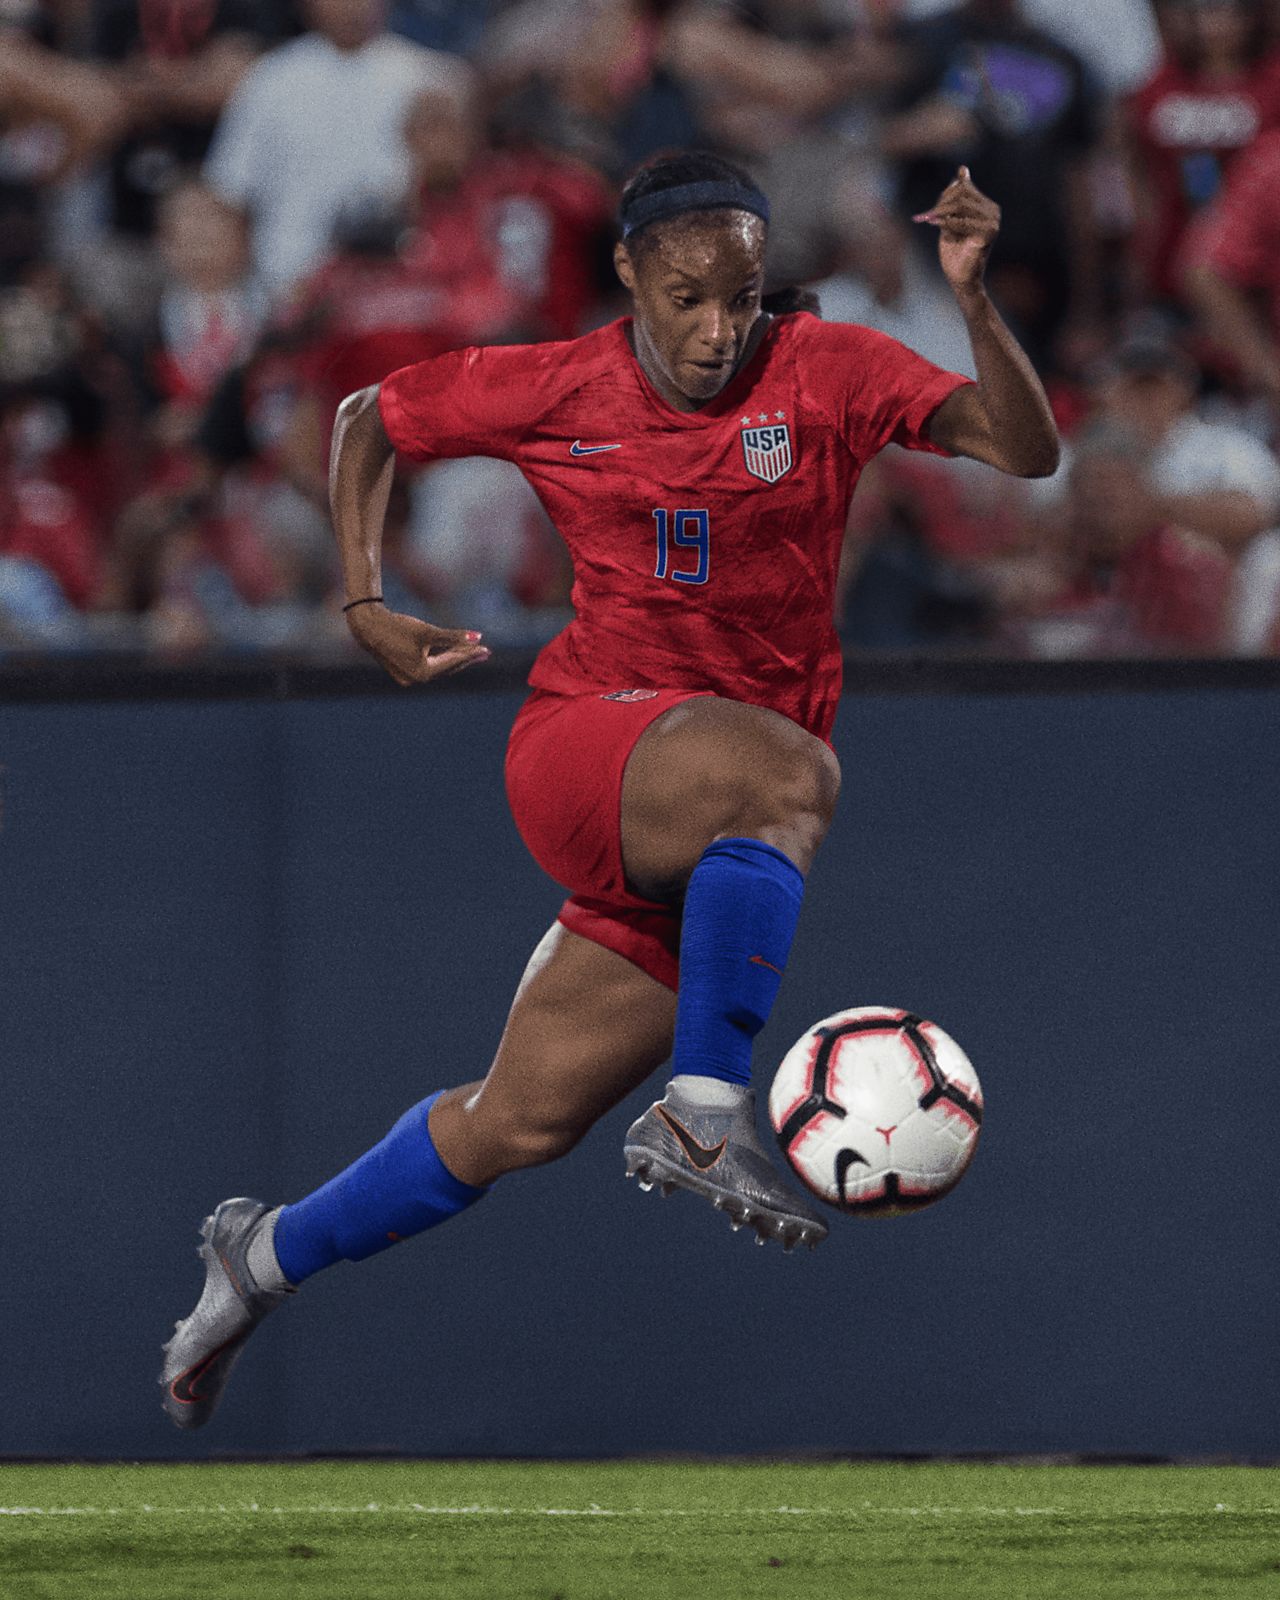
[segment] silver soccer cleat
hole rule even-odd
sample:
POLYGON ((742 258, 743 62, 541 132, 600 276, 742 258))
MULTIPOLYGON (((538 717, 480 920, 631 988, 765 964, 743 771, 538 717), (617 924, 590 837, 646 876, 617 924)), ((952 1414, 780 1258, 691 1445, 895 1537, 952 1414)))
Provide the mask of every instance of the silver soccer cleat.
POLYGON ((631 1124, 624 1146, 627 1178, 637 1177, 643 1190, 660 1184, 665 1195, 674 1185, 701 1196, 728 1215, 734 1232, 745 1224, 756 1229, 758 1244, 777 1238, 788 1251, 799 1242, 813 1247, 827 1237, 829 1227, 812 1204, 782 1184, 756 1133, 753 1093, 745 1095, 740 1105, 731 1109, 701 1107, 690 1104, 669 1087, 666 1096, 631 1124))
POLYGON ((211 1418, 246 1339, 258 1324, 296 1290, 262 1290, 249 1272, 246 1246, 256 1224, 269 1208, 259 1201, 245 1198, 225 1199, 202 1224, 199 1252, 207 1273, 201 1298, 189 1316, 175 1325, 175 1334, 163 1348, 165 1357, 160 1382, 164 1387, 163 1408, 179 1428, 191 1429, 202 1426, 211 1418))

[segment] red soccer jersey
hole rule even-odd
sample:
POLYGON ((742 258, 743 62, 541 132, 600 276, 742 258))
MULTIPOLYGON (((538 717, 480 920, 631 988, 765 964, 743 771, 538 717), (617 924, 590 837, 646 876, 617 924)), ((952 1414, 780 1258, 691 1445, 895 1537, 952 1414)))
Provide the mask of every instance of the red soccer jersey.
POLYGON ((1273 337, 1280 336, 1280 131, 1264 135, 1236 163, 1221 197, 1190 226, 1181 257, 1182 268, 1208 266, 1242 289, 1258 292, 1265 300, 1273 337))
POLYGON ((446 196, 424 194, 416 230, 405 251, 414 270, 449 294, 453 325, 471 330, 467 337, 476 342, 493 336, 490 330, 523 326, 531 337, 571 338, 579 332, 596 291, 592 244, 609 227, 611 207, 607 188, 597 175, 584 166, 537 151, 491 153, 471 168, 455 191, 446 196))
POLYGON ((571 342, 459 350, 395 372, 381 384, 380 409, 391 442, 413 460, 486 454, 518 464, 566 541, 573 563, 575 620, 540 653, 530 678, 532 686, 561 693, 671 687, 699 688, 777 710, 824 739, 833 723, 841 682, 841 655, 833 620, 834 583, 850 499, 864 464, 889 442, 928 451, 927 422, 941 402, 968 379, 943 371, 879 332, 796 314, 775 319, 750 362, 712 402, 696 412, 677 412, 654 391, 633 355, 624 319, 571 342))
POLYGON ((1041 616, 1078 623, 1081 629, 1074 653, 1095 656, 1157 651, 1209 654, 1222 649, 1231 594, 1232 563, 1225 553, 1171 527, 1159 527, 1142 536, 1110 568, 1083 572, 1042 610, 1041 616))
POLYGON ((1173 262, 1190 219, 1217 195, 1232 165, 1260 134, 1280 124, 1280 52, 1273 52, 1232 80, 1207 80, 1170 61, 1128 102, 1134 137, 1145 164, 1154 214, 1139 241, 1140 254, 1154 289, 1174 299, 1179 289, 1173 262))

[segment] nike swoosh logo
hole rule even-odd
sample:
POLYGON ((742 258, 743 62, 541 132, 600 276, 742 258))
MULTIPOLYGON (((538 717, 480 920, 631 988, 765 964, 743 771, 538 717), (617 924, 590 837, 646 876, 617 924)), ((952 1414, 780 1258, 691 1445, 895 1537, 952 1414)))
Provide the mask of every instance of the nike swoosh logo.
POLYGON ((218 1359, 246 1339, 249 1330, 245 1330, 226 1341, 193 1367, 178 1375, 170 1384, 170 1392, 175 1400, 183 1404, 194 1404, 204 1400, 208 1397, 196 1389, 196 1385, 218 1359))
POLYGON ((701 1170, 707 1170, 716 1163, 726 1148, 727 1140, 723 1139, 714 1147, 704 1147, 675 1119, 660 1105, 655 1108, 674 1133, 694 1166, 701 1170))
POLYGON ((838 1192, 842 1201, 847 1205, 848 1199, 846 1189, 847 1177, 850 1167, 856 1164, 869 1165, 861 1153, 851 1148, 843 1148, 836 1154, 835 1169, 838 1192))
POLYGON ((582 445, 580 440, 575 440, 571 446, 571 455, 577 457, 586 456, 621 448, 621 443, 608 444, 588 447, 582 445))
POLYGON ((760 955, 754 955, 749 958, 749 963, 760 965, 782 977, 782 969, 778 967, 760 955))

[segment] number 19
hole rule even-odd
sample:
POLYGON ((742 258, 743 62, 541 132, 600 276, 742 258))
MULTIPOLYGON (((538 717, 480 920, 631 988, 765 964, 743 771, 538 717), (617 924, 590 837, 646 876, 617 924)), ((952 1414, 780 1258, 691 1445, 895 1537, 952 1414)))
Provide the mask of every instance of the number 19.
POLYGON ((690 584, 706 584, 709 573, 709 513, 706 509, 690 510, 682 509, 670 513, 665 509, 654 509, 652 514, 657 526, 657 560, 655 578, 690 584), (694 570, 672 570, 673 553, 680 548, 697 550, 697 564, 694 570))

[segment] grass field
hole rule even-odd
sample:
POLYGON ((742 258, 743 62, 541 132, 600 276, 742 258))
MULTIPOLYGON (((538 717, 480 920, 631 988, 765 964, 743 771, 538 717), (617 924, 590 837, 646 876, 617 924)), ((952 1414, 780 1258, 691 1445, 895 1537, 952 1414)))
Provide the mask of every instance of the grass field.
POLYGON ((0 1594, 7 1600, 272 1600, 413 1600, 748 1600, 756 1596, 811 1600, 1074 1600, 1280 1597, 1280 1470, 1206 1467, 1099 1468, 928 1464, 475 1463, 374 1461, 172 1466, 0 1466, 0 1594))

